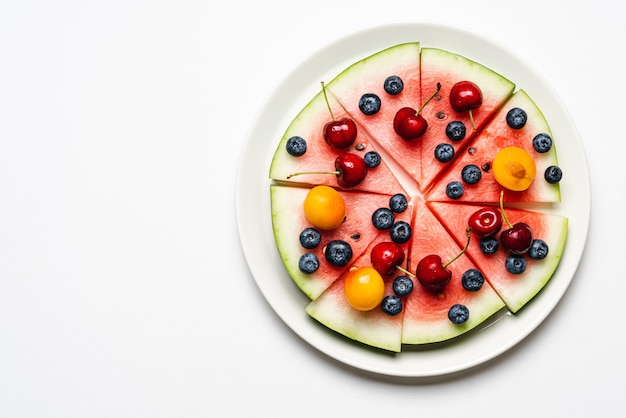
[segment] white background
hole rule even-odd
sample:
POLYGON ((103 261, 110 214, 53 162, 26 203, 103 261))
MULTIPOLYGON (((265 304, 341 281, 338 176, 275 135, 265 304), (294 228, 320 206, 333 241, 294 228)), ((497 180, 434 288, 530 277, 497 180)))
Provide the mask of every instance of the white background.
POLYGON ((30 1, 1 1, 0 12, 0 417, 303 417, 457 416, 616 417, 626 414, 624 375, 626 371, 626 335, 625 314, 623 166, 626 102, 624 54, 626 35, 619 3, 612 1, 376 1, 344 2, 320 0, 313 3, 266 1, 30 1), (548 319, 519 345, 481 367, 446 378, 409 381, 377 377, 343 366, 307 345, 276 316, 258 290, 241 251, 235 215, 235 179, 239 157, 250 125, 276 84, 303 59, 337 38, 370 26, 399 21, 439 22, 473 31, 505 45, 537 69, 561 97, 576 122, 587 154, 592 184, 592 216, 586 250, 570 288, 548 319))

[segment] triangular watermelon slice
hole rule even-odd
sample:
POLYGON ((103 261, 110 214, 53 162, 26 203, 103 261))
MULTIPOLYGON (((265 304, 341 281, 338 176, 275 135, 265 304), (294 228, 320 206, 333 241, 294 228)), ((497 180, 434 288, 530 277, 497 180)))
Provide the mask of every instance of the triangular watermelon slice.
MULTIPOLYGON (((549 250, 546 258, 539 260, 534 260, 524 254, 527 264, 524 272, 520 274, 513 274, 508 272, 505 267, 505 263, 508 253, 500 247, 494 254, 486 255, 480 250, 480 240, 473 238, 466 253, 483 273, 491 285, 505 302, 509 310, 514 313, 518 311, 536 295, 548 283, 559 263, 565 246, 568 228, 568 219, 563 215, 504 207, 505 214, 511 223, 526 222, 532 229, 534 238, 544 240, 548 245, 549 250)), ((429 205, 441 223, 450 233, 459 244, 465 241, 465 231, 469 217, 476 211, 485 206, 477 205, 464 205, 430 201, 429 205)), ((505 223, 503 230, 508 227, 505 223)))
MULTIPOLYGON (((478 269, 464 253, 447 267, 452 273, 452 279, 441 294, 435 294, 422 287, 416 279, 413 292, 408 296, 405 303, 402 342, 406 344, 420 344, 444 341, 453 338, 478 326, 504 307, 504 303, 485 280, 481 290, 472 292, 465 289, 462 284, 461 277, 469 269, 478 269), (454 304, 462 304, 470 310, 469 319, 461 325, 454 324, 448 317, 448 312, 454 304)), ((445 263, 458 255, 462 248, 450 235, 422 201, 416 201, 414 229, 410 255, 410 271, 414 273, 419 260, 430 254, 438 254, 445 263)), ((464 234, 465 228, 460 232, 464 234)))
POLYGON ((424 107, 421 114, 428 121, 429 127, 421 140, 421 154, 422 172, 420 182, 422 190, 427 190, 431 183, 450 162, 445 163, 438 161, 435 157, 435 150, 438 145, 444 143, 451 145, 455 150, 455 158, 467 147, 473 137, 503 104, 513 92, 515 85, 503 76, 484 66, 465 57, 449 51, 435 48, 422 48, 421 53, 421 103, 425 103, 435 90, 438 82, 442 86, 438 95, 424 107), (482 93, 482 106, 472 110, 473 126, 468 111, 458 112, 453 109, 450 103, 450 91, 455 84, 462 81, 471 81, 479 87, 482 93), (463 123, 466 129, 466 137, 460 140, 450 140, 446 135, 446 128, 449 123, 454 121, 459 121, 463 123))
POLYGON ((416 42, 402 44, 383 50, 360 61, 347 68, 327 87, 327 91, 337 99, 354 120, 364 127, 390 158, 394 159, 417 183, 421 177, 421 166, 419 162, 421 153, 419 141, 413 142, 407 142, 401 139, 395 132, 393 128, 393 120, 396 113, 400 108, 407 106, 419 106, 420 94, 420 44, 416 42), (375 94, 381 101, 380 111, 370 115, 364 114, 359 107, 359 101, 364 94, 375 94), (391 76, 399 77, 403 85, 401 92, 396 94, 389 94, 384 87, 385 80, 391 76))
MULTIPOLYGON (((389 207, 390 195, 365 193, 353 191, 340 191, 346 204, 347 210, 345 221, 337 228, 330 231, 320 231, 322 241, 315 249, 306 249, 300 245, 299 237, 302 230, 312 226, 304 216, 303 203, 309 191, 308 188, 272 185, 270 186, 273 229, 277 247, 287 270, 298 287, 311 299, 317 298, 343 271, 348 269, 353 264, 338 268, 326 262, 323 249, 330 241, 338 239, 345 241, 351 246, 353 255, 352 260, 356 260, 372 246, 381 241, 390 241, 390 230, 379 230, 372 225, 372 214, 376 209, 389 207), (319 268, 316 272, 307 274, 302 272, 299 267, 300 258, 306 253, 313 253, 319 261, 319 268)), ((411 203, 404 212, 395 214, 395 220, 410 223, 413 209, 411 203)))
POLYGON ((537 174, 531 185, 527 190, 520 192, 507 191, 504 195, 504 201, 527 202, 560 202, 560 187, 558 183, 552 184, 545 180, 544 173, 548 167, 558 165, 556 150, 555 144, 546 152, 541 153, 534 150, 533 139, 540 134, 546 134, 552 136, 549 126, 542 112, 524 90, 518 90, 506 103, 483 130, 477 135, 466 151, 455 160, 446 172, 433 186, 426 196, 428 201, 453 201, 446 194, 446 188, 449 183, 456 181, 462 183, 464 188, 463 196, 453 199, 459 202, 491 203, 498 202, 502 188, 495 180, 490 169, 493 159, 502 148, 510 146, 516 146, 527 151, 535 160, 537 174), (527 121, 522 129, 514 129, 508 126, 506 119, 507 112, 515 108, 523 109, 527 115, 527 121), (471 164, 481 168, 481 180, 474 184, 467 184, 463 183, 461 173, 463 168, 471 164))
MULTIPOLYGON (((344 117, 351 117, 345 111, 332 97, 328 97, 328 105, 321 90, 300 112, 287 128, 275 151, 270 168, 269 177, 275 181, 315 185, 328 185, 332 187, 338 187, 338 182, 336 176, 332 174, 308 174, 288 177, 297 172, 335 171, 335 159, 341 154, 347 152, 357 154, 364 157, 367 152, 378 151, 365 129, 358 127, 356 140, 352 147, 340 150, 330 147, 323 138, 323 126, 334 118, 338 120, 344 117), (291 137, 300 137, 306 141, 306 152, 299 156, 293 156, 287 150, 287 143, 291 137), (329 104, 332 110, 332 117, 329 109, 329 104)), ((396 177, 394 176, 383 158, 377 167, 368 169, 365 179, 358 185, 349 189, 354 190, 382 193, 395 193, 403 189, 396 177)))
MULTIPOLYGON (((403 316, 403 312, 395 316, 387 315, 380 307, 369 311, 360 311, 353 308, 346 299, 344 291, 344 281, 347 271, 318 297, 304 309, 310 316, 329 328, 354 340, 375 347, 395 352, 401 351, 401 343, 403 316)), ((367 251, 354 263, 354 267, 370 265, 370 255, 367 251)), ((387 279, 385 283, 386 294, 393 294, 392 281, 387 279)))

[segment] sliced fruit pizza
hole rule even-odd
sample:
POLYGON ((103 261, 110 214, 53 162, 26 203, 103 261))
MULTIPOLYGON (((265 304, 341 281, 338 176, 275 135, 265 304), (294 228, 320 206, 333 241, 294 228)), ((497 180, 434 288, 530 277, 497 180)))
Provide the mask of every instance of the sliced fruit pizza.
POLYGON ((269 172, 273 227, 277 249, 292 280, 312 301, 303 309, 321 324, 362 344, 399 353, 407 345, 436 343, 459 337, 496 317, 499 311, 516 314, 544 288, 558 267, 567 236, 568 220, 552 210, 561 198, 559 183, 562 175, 548 122, 530 96, 493 70, 453 52, 434 48, 423 48, 416 42, 392 46, 353 64, 328 83, 321 82, 320 92, 302 109, 287 128, 276 149, 269 172))

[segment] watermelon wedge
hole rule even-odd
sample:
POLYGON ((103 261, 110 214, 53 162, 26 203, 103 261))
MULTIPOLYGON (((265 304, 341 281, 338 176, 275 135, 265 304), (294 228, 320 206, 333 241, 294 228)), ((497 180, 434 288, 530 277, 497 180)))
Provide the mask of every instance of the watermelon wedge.
MULTIPOLYGON (((270 168, 269 177, 275 181, 313 185, 328 185, 332 187, 338 187, 338 182, 336 176, 332 174, 306 174, 290 177, 293 173, 306 172, 335 171, 335 159, 341 154, 347 152, 357 154, 364 157, 367 152, 378 150, 366 131, 361 127, 357 127, 357 137, 354 145, 345 150, 340 150, 330 147, 323 138, 323 126, 332 119, 330 112, 322 91, 320 91, 300 112, 287 128, 275 151, 270 168), (287 152, 287 144, 291 137, 300 137, 306 141, 306 151, 303 155, 295 156, 287 152)), ((368 170, 365 179, 358 185, 349 189, 382 193, 394 193, 404 190, 383 159, 378 166, 368 170)), ((338 103, 329 96, 329 103, 336 120, 349 116, 338 103)))
MULTIPOLYGON (((478 291, 468 291, 463 287, 461 278, 465 272, 471 269, 478 269, 467 256, 464 254, 447 267, 452 273, 452 278, 442 293, 435 294, 427 290, 415 280, 414 291, 406 297, 402 336, 402 342, 406 344, 421 344, 445 341, 471 330, 491 317, 504 307, 504 302, 486 281, 478 291), (465 323, 458 325, 452 323, 448 317, 448 312, 454 304, 462 304, 470 310, 469 318, 465 323)), ((457 243, 444 228, 423 201, 416 201, 413 239, 411 244, 410 261, 410 271, 414 272, 419 260, 430 254, 438 254, 444 263, 454 258, 465 245, 465 241, 457 243)), ((460 234, 465 235, 463 227, 460 234)))
MULTIPOLYGON (((390 195, 374 194, 350 191, 341 192, 348 209, 344 222, 336 229, 329 231, 319 231, 321 235, 321 243, 314 249, 304 249, 299 241, 300 231, 312 226, 304 216, 303 203, 309 190, 308 188, 272 185, 270 187, 272 210, 272 219, 276 244, 286 268, 296 285, 311 299, 315 299, 338 278, 340 274, 351 266, 335 267, 325 261, 324 248, 329 242, 339 239, 351 245, 354 261, 379 241, 390 241, 389 230, 379 230, 372 225, 372 213, 377 209, 389 206, 390 195), (299 267, 300 258, 306 253, 314 254, 319 261, 319 269, 313 273, 303 273, 299 267)), ((412 204, 404 212, 396 214, 395 219, 410 222, 412 215, 412 204)))
POLYGON ((401 108, 407 106, 420 106, 420 44, 416 42, 402 44, 383 50, 356 63, 344 70, 333 82, 328 85, 327 89, 351 116, 356 121, 363 126, 389 157, 398 162, 399 166, 404 170, 418 183, 421 177, 421 166, 419 162, 421 154, 419 142, 407 142, 401 139, 395 132, 393 128, 393 120, 396 112, 401 108), (364 114, 359 107, 360 100, 364 94, 375 94, 381 101, 380 111, 370 115, 364 114), (404 86, 398 94, 389 94, 384 87, 385 80, 391 76, 398 76, 404 86))
MULTIPOLYGON (((506 258, 509 254, 501 248, 494 254, 486 255, 480 250, 480 239, 472 239, 466 254, 484 274, 486 279, 504 301, 511 312, 517 312, 545 287, 558 265, 565 247, 568 228, 568 218, 557 214, 504 207, 505 213, 511 223, 525 222, 532 228, 533 236, 546 242, 549 249, 547 256, 540 260, 533 260, 527 254, 523 255, 527 263, 525 271, 520 274, 509 273, 505 267, 506 258)), ((462 205, 439 202, 430 202, 429 205, 441 223, 456 241, 460 244, 466 240, 464 232, 470 215, 484 206, 478 205, 462 205)))
MULTIPOLYGON (((379 308, 368 311, 357 311, 348 302, 344 293, 344 282, 347 270, 325 291, 321 295, 306 306, 305 311, 314 319, 340 334, 354 340, 370 346, 396 352, 401 351, 401 343, 403 316, 402 312, 394 317, 385 313, 379 308)), ((354 263, 354 267, 371 265, 369 253, 365 253, 354 263)), ((386 280, 385 286, 387 295, 393 293, 391 280, 386 280)))
POLYGON ((498 151, 505 147, 516 146, 527 151, 535 160, 537 175, 529 188, 521 192, 507 191, 504 196, 504 201, 527 202, 560 202, 560 187, 558 183, 552 184, 545 180, 544 173, 549 166, 558 166, 556 147, 553 143, 547 152, 537 152, 533 145, 533 139, 540 134, 546 134, 552 136, 549 125, 541 111, 536 104, 524 90, 518 90, 497 113, 494 117, 475 138, 465 152, 454 161, 444 175, 437 181, 426 195, 426 199, 430 201, 451 201, 446 192, 447 185, 453 181, 462 182, 461 172, 464 167, 471 164, 481 168, 482 173, 480 181, 474 184, 463 184, 464 192, 462 196, 454 200, 461 202, 491 203, 498 202, 502 188, 495 180, 490 170, 491 164, 498 151), (523 109, 527 115, 527 123, 520 129, 514 129, 507 125, 506 114, 513 109, 523 109))
POLYGON ((420 182, 422 190, 427 190, 438 175, 451 162, 443 163, 438 161, 435 157, 435 150, 438 145, 444 143, 451 145, 455 150, 455 156, 459 155, 468 145, 476 134, 503 104, 513 92, 515 85, 509 80, 492 70, 465 57, 449 51, 435 48, 423 48, 421 52, 421 98, 420 103, 424 103, 436 88, 437 83, 442 84, 438 96, 424 107, 422 114, 429 124, 429 128, 421 139, 421 160, 422 170, 420 182), (455 84, 462 81, 471 81, 479 87, 482 93, 482 106, 472 110, 473 128, 469 111, 458 112, 453 109, 450 103, 450 91, 455 84), (466 129, 466 137, 460 140, 450 140, 446 135, 446 128, 449 123, 455 121, 462 122, 466 129))

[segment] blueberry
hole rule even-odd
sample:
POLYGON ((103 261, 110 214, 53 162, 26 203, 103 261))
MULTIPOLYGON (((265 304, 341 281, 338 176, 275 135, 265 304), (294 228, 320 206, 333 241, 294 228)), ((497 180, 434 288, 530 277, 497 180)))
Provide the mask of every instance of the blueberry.
POLYGON ((319 267, 319 261, 316 255, 311 253, 305 253, 300 257, 299 262, 299 268, 303 273, 307 274, 311 274, 315 272, 319 267))
POLYGON ((538 133, 533 139, 533 148, 539 153, 543 153, 547 152, 551 149, 552 145, 552 138, 548 134, 544 133, 538 133))
POLYGON ((394 195, 390 198, 389 205, 390 209, 394 212, 396 213, 400 213, 404 212, 407 208, 408 206, 408 202, 407 198, 404 194, 400 193, 394 195))
POLYGON ((507 257, 505 263, 505 267, 508 272, 512 274, 521 274, 525 271, 527 263, 525 258, 521 255, 516 254, 512 254, 507 257))
POLYGON ((395 215, 390 209, 386 208, 380 208, 375 210, 372 216, 372 223, 377 229, 382 230, 390 229, 394 223, 395 219, 395 215))
POLYGON ((562 171, 560 167, 554 165, 547 167, 544 173, 544 177, 547 182, 551 184, 555 184, 560 182, 562 178, 562 171))
POLYGON ((463 196, 464 192, 464 187, 462 183, 458 181, 451 181, 446 187, 446 195, 450 198, 455 200, 458 199, 463 196))
POLYGON ((286 147, 287 152, 291 155, 297 157, 302 156, 306 152, 307 148, 306 140, 299 136, 293 136, 287 140, 286 147))
POLYGON ((384 89, 388 94, 393 95, 397 95, 402 92, 404 86, 402 80, 399 76, 393 75, 386 78, 384 82, 384 89))
POLYGON ((360 98, 359 103, 359 108, 363 114, 367 115, 371 115, 375 114, 380 111, 381 105, 381 101, 379 97, 375 94, 371 93, 366 93, 360 98))
POLYGON ((509 127, 513 129, 520 129, 524 127, 527 121, 527 113, 523 109, 515 107, 508 111, 506 117, 506 121, 509 127))
POLYGON ((300 233, 299 240, 303 248, 310 249, 316 248, 319 245, 321 240, 321 233, 314 228, 310 227, 305 229, 300 233))
POLYGON ((459 304, 455 304, 449 309, 448 316, 451 322, 457 325, 460 325, 466 322, 469 318, 469 309, 465 305, 459 304))
POLYGON ((472 164, 464 166, 461 173, 463 181, 468 184, 475 184, 481 180, 482 174, 480 167, 472 164))
POLYGON ((468 291, 473 292, 479 291, 482 287, 485 280, 483 274, 479 270, 475 269, 469 269, 463 273, 462 278, 461 277, 463 287, 468 291))
POLYGON ((465 138, 466 132, 466 128, 463 122, 459 121, 452 121, 447 124, 446 130, 446 135, 450 140, 455 141, 459 141, 465 138))
POLYGON ((363 156, 366 166, 369 168, 375 168, 379 166, 381 162, 381 157, 379 153, 375 151, 369 151, 363 156))
POLYGON ((528 251, 528 255, 531 259, 538 260, 544 259, 548 255, 549 248, 546 242, 540 239, 534 239, 529 250, 528 251))
POLYGON ((487 255, 493 254, 498 251, 499 246, 499 242, 497 238, 493 237, 485 237, 487 238, 482 238, 480 241, 480 248, 481 252, 487 255))
POLYGON ((401 299, 395 295, 388 295, 383 298, 381 305, 381 309, 387 314, 391 316, 397 315, 401 312, 403 308, 401 299))
POLYGON ((397 221, 391 226, 390 231, 390 235, 391 239, 394 243, 401 244, 408 242, 412 235, 412 228, 407 222, 403 221, 397 221))
POLYGON ((437 145, 434 152, 435 158, 439 161, 443 163, 448 162, 452 160, 454 156, 454 148, 449 144, 443 143, 438 145, 437 145))
POLYGON ((394 279, 392 284, 393 290, 396 295, 401 296, 406 296, 410 294, 413 290, 414 284, 410 277, 406 276, 399 276, 394 279))
POLYGON ((351 261, 353 254, 351 246, 346 242, 342 240, 334 240, 329 242, 324 252, 326 260, 332 265, 336 267, 342 267, 346 265, 351 261))

